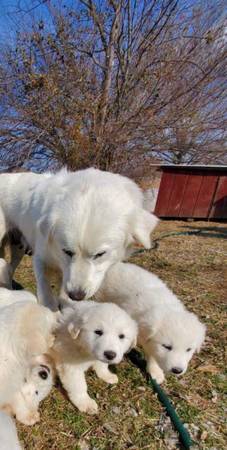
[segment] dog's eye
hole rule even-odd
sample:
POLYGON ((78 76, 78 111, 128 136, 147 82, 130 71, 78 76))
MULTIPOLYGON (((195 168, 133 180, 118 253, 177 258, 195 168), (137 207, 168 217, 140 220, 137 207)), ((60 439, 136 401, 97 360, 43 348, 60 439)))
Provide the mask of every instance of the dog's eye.
POLYGON ((120 339, 124 339, 125 337, 125 335, 124 334, 120 334, 119 337, 120 339))
POLYGON ((172 350, 172 346, 171 345, 167 345, 163 344, 161 345, 166 349, 170 351, 172 350))
POLYGON ((93 259, 97 259, 103 256, 106 252, 107 251, 102 251, 104 252, 100 252, 93 256, 93 259))
POLYGON ((98 336, 102 336, 103 335, 103 331, 101 330, 95 330, 95 334, 100 335, 98 336))
POLYGON ((189 352, 193 349, 189 348, 185 351, 189 352))
POLYGON ((71 258, 76 254, 72 251, 67 249, 63 249, 63 252, 71 258))
POLYGON ((40 371, 39 374, 40 378, 45 379, 49 378, 48 377, 48 373, 44 370, 40 371))

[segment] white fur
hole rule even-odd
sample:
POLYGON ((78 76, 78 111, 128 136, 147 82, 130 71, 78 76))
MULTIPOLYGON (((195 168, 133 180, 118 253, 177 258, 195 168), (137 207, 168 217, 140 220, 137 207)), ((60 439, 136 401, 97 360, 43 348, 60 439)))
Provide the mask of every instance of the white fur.
POLYGON ((0 287, 10 288, 11 286, 12 272, 10 264, 9 264, 2 258, 0 258, 0 287))
POLYGON ((69 295, 73 299, 78 299, 78 292, 82 293, 81 297, 88 299, 96 292, 100 285, 106 272, 111 265, 125 258, 128 247, 136 240, 148 249, 150 246, 150 234, 157 223, 157 218, 144 209, 142 192, 134 182, 125 177, 119 175, 92 169, 88 169, 72 173, 63 170, 55 174, 36 174, 30 173, 0 174, 0 243, 8 229, 16 228, 20 230, 33 251, 33 262, 37 285, 37 292, 39 301, 53 309, 57 309, 45 271, 45 266, 60 269, 63 281, 62 290, 64 296, 69 295), (73 256, 66 255, 63 249, 73 251, 73 256))
POLYGON ((178 368, 181 374, 185 373, 189 362, 195 351, 199 351, 205 337, 205 327, 199 320, 196 315, 188 311, 180 301, 166 285, 155 275, 135 265, 126 263, 119 263, 112 266, 107 273, 103 283, 96 296, 101 301, 109 301, 117 304, 127 311, 138 324, 139 330, 138 342, 143 347, 147 360, 147 370, 160 384, 164 379, 164 372, 171 372, 178 368), (172 346, 171 350, 166 349, 164 346, 172 346))
POLYGON ((28 374, 20 390, 15 393, 10 403, 4 406, 4 410, 8 413, 16 416, 17 420, 26 425, 33 425, 41 419, 38 410, 40 402, 47 397, 50 392, 53 385, 54 373, 50 358, 44 355, 40 355, 40 356, 33 358, 28 374))
POLYGON ((0 386, 5 388, 0 390, 0 408, 5 404, 9 403, 14 395, 21 387, 30 370, 30 364, 33 357, 46 353, 49 348, 53 343, 54 338, 52 334, 56 320, 55 315, 48 309, 42 306, 35 304, 30 301, 19 301, 0 308, 0 359, 1 363, 0 368, 0 386))
POLYGON ((27 302, 37 303, 37 299, 36 298, 31 292, 24 290, 13 291, 5 288, 0 288, 0 309, 4 306, 8 306, 10 305, 21 301, 22 302, 26 301, 27 302))
POLYGON ((91 366, 100 378, 109 383, 115 383, 118 381, 117 376, 111 373, 108 368, 108 364, 118 364, 129 349, 136 344, 137 326, 127 313, 116 305, 110 304, 83 301, 75 304, 73 308, 69 307, 64 309, 62 318, 57 331, 54 345, 50 352, 51 356, 55 363, 57 371, 72 403, 81 411, 92 414, 97 412, 98 408, 96 402, 87 394, 87 386, 85 378, 85 373, 91 366), (112 352, 112 360, 108 359, 109 352, 112 352))
POLYGON ((0 411, 0 450, 20 450, 22 449, 19 442, 17 434, 16 427, 12 419, 9 415, 2 411, 0 411))
MULTIPOLYGON (((22 299, 17 296, 18 292, 10 292, 3 288, 0 291, 0 362, 0 410, 5 408, 12 403, 16 405, 15 398, 17 398, 17 394, 25 389, 24 384, 26 378, 34 377, 33 366, 35 358, 47 352, 53 343, 54 337, 52 334, 56 324, 56 315, 52 313, 49 309, 34 303, 34 299, 28 298, 33 294, 23 292, 24 298, 22 299), (12 300, 15 295, 15 301, 12 300)), ((0 411, 0 449, 3 450, 15 450, 20 449, 20 446, 14 423, 7 414, 0 411)))

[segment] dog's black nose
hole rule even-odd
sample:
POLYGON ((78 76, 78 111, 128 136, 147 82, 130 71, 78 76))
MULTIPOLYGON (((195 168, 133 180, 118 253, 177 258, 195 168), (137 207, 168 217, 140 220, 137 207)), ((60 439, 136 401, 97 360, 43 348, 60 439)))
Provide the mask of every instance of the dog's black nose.
POLYGON ((108 360, 112 360, 116 357, 116 353, 112 351, 104 351, 104 355, 108 360))
POLYGON ((174 367, 171 369, 172 373, 177 374, 179 374, 183 372, 183 369, 182 369, 178 367, 174 367))
POLYGON ((49 378, 48 377, 48 375, 47 371, 43 370, 42 369, 39 373, 40 378, 45 379, 49 378))
POLYGON ((69 295, 70 299, 77 301, 83 300, 86 295, 86 292, 81 289, 77 289, 79 290, 69 291, 68 293, 68 297, 69 295))

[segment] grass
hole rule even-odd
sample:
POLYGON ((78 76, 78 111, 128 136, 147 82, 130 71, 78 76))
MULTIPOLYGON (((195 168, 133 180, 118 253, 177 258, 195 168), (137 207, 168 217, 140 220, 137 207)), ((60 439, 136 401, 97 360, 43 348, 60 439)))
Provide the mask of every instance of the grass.
MULTIPOLYGON (((201 222, 180 222, 168 221, 160 223, 154 234, 154 239, 169 233, 202 229, 201 235, 175 236, 162 237, 157 249, 139 254, 131 260, 161 276, 189 308, 200 316, 208 327, 206 344, 200 354, 194 357, 186 374, 182 378, 168 377, 163 386, 174 404, 178 413, 188 428, 200 449, 223 450, 226 444, 224 411, 225 373, 225 336, 224 332, 226 291, 224 262, 227 258, 227 228, 224 224, 201 222)), ((96 399, 99 405, 99 416, 90 416, 79 413, 62 394, 58 386, 53 389, 51 396, 41 404, 41 422, 33 427, 18 426, 20 437, 26 450, 128 450, 169 450, 178 448, 177 436, 157 399, 137 369, 125 361, 115 369, 119 377, 119 385, 110 387, 90 373, 87 378, 91 396, 96 399)), ((26 256, 16 275, 16 280, 35 293, 35 285, 30 259, 26 256)))

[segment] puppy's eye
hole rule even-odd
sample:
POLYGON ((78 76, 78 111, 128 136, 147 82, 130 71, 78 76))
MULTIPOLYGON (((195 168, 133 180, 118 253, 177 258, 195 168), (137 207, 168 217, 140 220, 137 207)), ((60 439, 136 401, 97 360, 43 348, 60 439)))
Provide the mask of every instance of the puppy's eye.
POLYGON ((171 345, 167 345, 163 344, 161 345, 166 349, 170 351, 172 350, 172 346, 171 345))
POLYGON ((124 334, 120 334, 119 337, 120 339, 124 339, 125 337, 125 335, 124 334))
POLYGON ((71 258, 75 255, 75 252, 72 251, 67 249, 63 249, 63 252, 71 258))
POLYGON ((185 351, 189 352, 193 349, 189 348, 185 351))
POLYGON ((102 251, 104 252, 100 252, 93 256, 93 259, 97 259, 103 256, 106 252, 107 251, 102 251))
POLYGON ((95 330, 95 334, 100 335, 98 336, 102 336, 103 335, 103 331, 101 330, 95 330))
POLYGON ((40 371, 39 374, 40 378, 45 379, 49 378, 48 377, 48 373, 44 370, 40 371))

